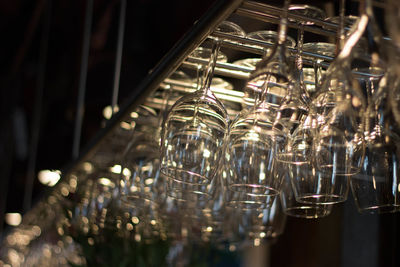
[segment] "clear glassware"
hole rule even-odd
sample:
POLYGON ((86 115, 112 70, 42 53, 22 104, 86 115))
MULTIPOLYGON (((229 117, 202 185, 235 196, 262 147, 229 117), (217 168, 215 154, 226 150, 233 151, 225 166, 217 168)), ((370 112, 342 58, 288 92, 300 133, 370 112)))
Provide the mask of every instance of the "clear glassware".
POLYGON ((400 182, 398 178, 399 146, 400 136, 390 127, 393 125, 394 119, 390 107, 387 107, 388 99, 390 95, 389 88, 382 88, 392 86, 392 80, 395 80, 392 73, 387 71, 383 79, 384 69, 358 69, 357 72, 360 78, 364 80, 369 102, 368 109, 366 113, 366 125, 365 129, 366 149, 364 162, 359 173, 351 177, 350 181, 353 194, 357 207, 360 213, 378 213, 393 212, 399 210, 400 204, 400 194, 398 190, 392 190, 399 187, 400 182))
MULTIPOLYGON (((306 90, 305 91, 303 72, 303 59, 302 52, 303 54, 304 34, 304 27, 307 25, 313 25, 314 23, 310 21, 300 21, 299 26, 297 40, 297 52, 295 62, 295 66, 296 66, 295 70, 296 74, 295 73, 296 81, 300 89, 301 97, 300 99, 304 99, 307 103, 309 101, 309 97, 306 90)), ((289 12, 296 15, 301 15, 308 18, 312 19, 316 19, 323 20, 327 17, 324 11, 316 7, 308 5, 291 5, 289 8, 289 12)))
POLYGON ((127 203, 133 202, 130 204, 140 206, 138 201, 145 200, 153 200, 157 199, 157 196, 162 194, 162 190, 158 192, 161 189, 156 186, 161 182, 158 181, 160 168, 158 140, 151 136, 158 130, 153 127, 153 131, 147 132, 137 133, 125 153, 122 165, 120 185, 121 195, 121 200, 127 203))
POLYGON ((317 218, 322 218, 328 216, 331 212, 333 205, 330 205, 314 203, 307 204, 305 203, 301 203, 296 200, 295 195, 293 191, 291 179, 289 172, 290 172, 290 167, 283 164, 282 169, 286 171, 282 171, 282 175, 284 175, 284 180, 280 197, 281 197, 282 208, 286 215, 294 217, 310 219, 317 218))
POLYGON ((241 37, 245 37, 246 35, 245 31, 238 25, 237 24, 230 21, 223 21, 219 26, 218 24, 216 31, 222 32, 225 33, 232 35, 240 36, 241 37))
MULTIPOLYGON (((246 36, 247 38, 262 41, 271 44, 275 44, 277 41, 278 37, 278 33, 274 31, 264 30, 260 30, 262 31, 257 31, 248 33, 246 36)), ((285 42, 285 46, 290 48, 294 48, 296 45, 296 41, 292 38, 289 36, 287 36, 285 42)), ((264 54, 267 55, 273 50, 267 46, 266 48, 263 48, 266 50, 264 54)))
MULTIPOLYGON (((312 57, 310 57, 305 54, 303 58, 308 60, 312 62, 312 66, 315 74, 312 74, 310 69, 307 70, 309 75, 313 75, 311 76, 314 77, 314 88, 311 92, 307 91, 311 101, 312 102, 317 95, 317 91, 321 85, 321 80, 327 70, 323 68, 323 64, 327 62, 327 58, 334 58, 335 56, 336 45, 331 43, 321 42, 313 42, 309 43, 305 43, 303 46, 303 52, 317 54, 323 57, 320 59, 315 59, 312 57)), ((303 76, 305 76, 304 70, 303 67, 303 76)))
POLYGON ((337 58, 330 66, 327 71, 321 86, 321 91, 317 97, 317 103, 315 106, 320 124, 319 131, 314 143, 315 159, 319 170, 323 172, 331 172, 336 175, 347 176, 356 174, 359 170, 364 152, 364 140, 362 130, 362 114, 366 108, 365 98, 361 91, 358 84, 354 82, 351 72, 351 51, 365 30, 369 18, 365 15, 360 21, 359 26, 348 39, 343 49, 337 58))
MULTIPOLYGON (((259 94, 262 93, 258 90, 252 90, 255 88, 249 87, 245 87, 244 90, 244 96, 242 104, 242 108, 244 109, 248 109, 254 106, 255 102, 256 99, 259 98, 259 94)), ((234 62, 233 64, 237 65, 251 69, 251 72, 255 70, 256 66, 261 60, 261 58, 244 58, 246 59, 241 59, 234 62)))
POLYGON ((168 177, 168 190, 181 192, 188 191, 198 194, 207 194, 210 185, 216 173, 216 168, 221 157, 228 127, 228 116, 226 110, 210 89, 211 83, 219 49, 219 42, 216 42, 213 47, 209 64, 206 70, 204 82, 200 89, 179 99, 172 107, 167 116, 163 125, 161 149, 161 172, 168 177))
MULTIPOLYGON (((203 80, 198 79, 199 89, 195 92, 181 98, 173 105, 166 118, 163 127, 161 150, 161 172, 168 177, 167 186, 167 191, 178 196, 190 192, 196 194, 193 198, 202 197, 209 197, 208 193, 211 189, 213 180, 216 173, 217 167, 222 155, 228 128, 229 117, 224 106, 215 96, 210 88, 212 81, 214 71, 218 57, 220 45, 218 38, 212 39, 212 48, 208 66, 204 69, 203 80)), ((226 33, 244 36, 243 30, 237 25, 231 22, 225 22, 218 26, 216 30, 226 33)))
POLYGON ((246 87, 254 87, 254 90, 262 92, 261 99, 257 99, 254 106, 242 111, 230 125, 229 132, 230 133, 226 148, 226 158, 228 175, 227 178, 228 190, 230 190, 230 204, 237 205, 254 205, 254 208, 262 209, 271 204, 280 191, 281 182, 275 174, 275 154, 280 143, 284 142, 285 134, 278 125, 274 125, 275 118, 274 115, 281 101, 275 103, 277 91, 286 93, 290 78, 289 73, 290 66, 286 58, 286 48, 285 44, 287 25, 287 10, 289 2, 285 0, 285 8, 286 12, 282 15, 278 37, 278 41, 274 47, 270 55, 267 55, 257 66, 246 85, 246 87))
POLYGON ((235 239, 236 246, 243 248, 247 246, 259 245, 264 241, 271 241, 275 240, 283 233, 286 223, 286 216, 282 209, 279 197, 277 197, 269 208, 261 209, 263 210, 247 209, 237 209, 233 219, 238 222, 235 229, 236 235, 235 239))
MULTIPOLYGON (((314 78, 322 74, 319 63, 314 65, 314 69, 310 68, 303 68, 302 57, 298 55, 297 59, 296 81, 292 82, 289 88, 288 93, 277 114, 277 120, 284 126, 287 132, 286 142, 282 144, 277 153, 277 160, 281 162, 296 164, 310 163, 313 137, 316 132, 316 125, 314 114, 309 115, 310 109, 308 103, 312 102, 308 99, 314 95, 308 94, 307 85, 311 92, 316 91, 315 87, 318 83, 319 78, 314 78), (308 80, 306 85, 304 80, 305 76, 308 80)), ((326 46, 322 43, 307 43, 305 48, 314 53, 326 55, 329 51, 329 46, 326 46)), ((302 46, 302 36, 297 44, 302 46)), ((300 49, 297 53, 302 53, 300 49)), ((303 10, 305 13, 308 9, 303 10)))
POLYGON ((351 75, 351 52, 364 32, 368 22, 368 16, 364 15, 348 38, 343 49, 335 60, 330 65, 311 105, 310 113, 304 124, 293 135, 292 142, 289 146, 297 159, 297 164, 290 164, 290 171, 293 189, 296 199, 299 203, 324 204, 329 204, 346 201, 349 189, 349 181, 348 176, 353 175, 359 172, 365 151, 363 132, 363 114, 366 106, 365 97, 351 75))
POLYGON ((317 165, 322 169, 326 168, 334 170, 335 174, 347 176, 356 174, 360 169, 363 160, 364 148, 363 149, 364 138, 360 132, 359 125, 362 125, 363 112, 366 108, 366 103, 365 98, 359 90, 360 86, 352 80, 351 75, 343 73, 349 71, 351 55, 354 47, 361 37, 363 33, 367 34, 368 48, 370 53, 369 68, 382 67, 383 52, 381 53, 382 36, 373 14, 372 4, 370 0, 365 0, 362 6, 362 14, 357 24, 353 31, 348 37, 346 42, 336 61, 342 66, 333 63, 330 67, 330 71, 334 71, 334 75, 325 80, 324 86, 338 88, 342 88, 338 91, 346 92, 346 95, 337 94, 335 93, 333 97, 338 104, 331 109, 328 120, 320 129, 319 139, 320 145, 316 146, 317 156, 317 165), (347 76, 345 84, 338 76, 338 74, 343 77, 347 76), (351 90, 345 89, 353 87, 351 90), (336 143, 332 146, 332 142, 336 143))
MULTIPOLYGON (((343 42, 346 36, 348 36, 354 31, 354 27, 356 27, 357 23, 360 19, 360 16, 349 15, 347 16, 343 16, 343 20, 342 25, 341 22, 341 18, 340 16, 330 17, 325 19, 326 21, 337 24, 338 26, 338 40, 339 38, 338 48, 336 52, 336 54, 338 54, 343 45, 343 42)), ((363 55, 367 54, 368 48, 367 40, 363 39, 365 38, 360 38, 357 43, 353 49, 353 54, 356 55, 363 55)), ((343 15, 344 15, 344 9, 343 11, 343 15)), ((344 6, 340 8, 344 8, 344 6)))
MULTIPOLYGON (((277 73, 282 71, 283 76, 288 76, 287 72, 290 65, 287 52, 286 47, 294 48, 296 43, 291 37, 287 36, 283 42, 282 48, 277 48, 280 51, 274 52, 275 47, 268 47, 264 48, 264 60, 269 57, 272 57, 268 65, 262 66, 257 66, 258 70, 264 68, 265 70, 277 73), (279 61, 283 64, 283 67, 277 65, 279 61)), ((245 105, 250 107, 255 105, 256 101, 260 100, 262 94, 264 89, 264 82, 265 76, 260 75, 257 79, 255 78, 244 87, 245 99, 245 105)), ((273 87, 273 82, 271 81, 266 92, 265 100, 270 104, 271 108, 276 110, 282 102, 287 93, 286 89, 278 85, 273 87)), ((247 34, 247 37, 253 39, 258 40, 272 44, 276 44, 280 35, 273 31, 258 31, 247 34)), ((248 67, 249 67, 253 64, 263 64, 262 60, 248 59, 245 61, 236 62, 248 67)), ((256 65, 251 66, 256 68, 256 65)))

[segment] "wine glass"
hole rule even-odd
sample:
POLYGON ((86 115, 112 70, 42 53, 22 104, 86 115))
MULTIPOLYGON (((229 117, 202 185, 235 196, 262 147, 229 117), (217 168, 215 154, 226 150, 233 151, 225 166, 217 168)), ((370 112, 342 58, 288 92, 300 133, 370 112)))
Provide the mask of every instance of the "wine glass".
MULTIPOLYGON (((314 108, 310 108, 308 104, 311 101, 303 101, 305 95, 313 100, 316 93, 316 88, 319 83, 319 77, 323 72, 319 62, 313 64, 315 68, 303 68, 302 63, 297 66, 302 68, 296 72, 303 74, 297 77, 304 82, 295 82, 291 84, 289 93, 279 110, 277 118, 286 128, 288 132, 288 136, 285 143, 279 149, 277 156, 277 161, 295 164, 309 163, 312 155, 312 147, 317 124, 314 108), (308 79, 305 83, 304 77, 308 79), (312 93, 310 95, 308 91, 312 93)), ((308 43, 304 44, 305 51, 307 51, 322 55, 332 56, 334 52, 334 45, 323 43, 308 43)), ((309 59, 306 55, 304 58, 309 59)), ((303 41, 300 41, 300 46, 303 41)), ((313 102, 310 103, 312 107, 313 102)))
POLYGON ((288 215, 294 217, 311 219, 312 218, 320 218, 328 216, 331 212, 333 205, 320 204, 316 203, 301 203, 297 201, 292 187, 291 176, 289 173, 291 170, 289 164, 282 163, 282 174, 284 177, 281 194, 280 194, 283 211, 288 215))
MULTIPOLYGON (((352 15, 344 16, 344 5, 340 7, 343 17, 339 16, 325 18, 327 19, 324 20, 338 25, 338 34, 337 38, 339 42, 337 44, 336 54, 338 54, 342 48, 344 39, 349 36, 354 30, 357 24, 361 17, 352 15)), ((355 55, 364 55, 368 50, 367 46, 368 46, 366 38, 360 38, 354 48, 352 53, 355 55)))
MULTIPOLYGON (((245 106, 254 106, 256 101, 260 99, 263 92, 263 76, 258 80, 254 78, 252 83, 247 83, 244 88, 245 100, 245 106)), ((265 99, 270 105, 272 109, 277 109, 283 100, 286 95, 286 89, 278 86, 270 86, 265 99)), ((272 44, 276 44, 278 39, 278 33, 274 31, 255 31, 257 32, 252 32, 247 35, 247 38, 261 41, 272 44)), ((255 68, 258 64, 263 64, 260 59, 253 58, 255 59, 247 59, 235 62, 238 64, 247 67, 255 68)), ((290 36, 286 36, 286 38, 283 42, 283 46, 287 47, 294 48, 296 43, 290 36)), ((264 47, 264 58, 268 58, 270 56, 274 49, 273 47, 264 47)), ((275 59, 270 61, 270 67, 264 66, 265 70, 268 70, 268 68, 275 69, 275 71, 279 71, 277 66, 272 66, 273 62, 277 59, 279 52, 275 54, 275 59)), ((285 54, 281 61, 288 67, 290 63, 286 60, 287 54, 286 56, 287 50, 281 53, 285 54)), ((261 69, 264 67, 259 67, 257 68, 261 69)), ((284 74, 287 70, 283 70, 284 74)), ((278 50, 282 50, 281 48, 278 50)))
MULTIPOLYGON (((310 43, 305 43, 303 46, 303 51, 314 54, 318 54, 321 58, 315 59, 306 55, 303 56, 304 59, 311 61, 314 72, 315 73, 311 74, 311 70, 307 69, 308 74, 314 76, 314 87, 309 96, 312 102, 316 96, 317 90, 321 85, 321 80, 325 73, 325 69, 323 68, 323 64, 326 63, 327 59, 334 58, 335 56, 335 51, 336 47, 335 44, 324 42, 312 42, 310 43)), ((303 75, 305 75, 304 72, 304 67, 303 70, 303 75)))
MULTIPOLYGON (((218 164, 222 155, 228 128, 229 117, 224 106, 215 96, 210 88, 212 82, 213 74, 219 53, 220 41, 217 37, 212 40, 212 49, 209 62, 203 75, 204 79, 196 92, 183 97, 174 104, 164 121, 161 148, 161 172, 165 174, 168 178, 168 191, 178 194, 185 192, 189 192, 206 197, 208 197, 208 192, 212 186, 212 181, 216 173, 218 164)), ((240 27, 233 23, 224 21, 217 27, 217 31, 237 35, 244 36, 244 32, 240 27)))
POLYGON ((223 147, 228 126, 228 116, 226 110, 210 89, 211 82, 219 49, 219 41, 214 43, 212 50, 211 58, 206 70, 204 82, 200 89, 179 99, 172 107, 165 119, 162 131, 161 154, 161 172, 167 176, 170 183, 169 191, 189 191, 199 194, 207 194, 207 192, 216 172, 216 167, 222 155, 223 147))
POLYGON ((282 209, 281 202, 278 196, 274 201, 270 207, 261 210, 251 209, 242 209, 237 211, 236 216, 238 222, 238 234, 244 242, 259 243, 263 240, 274 240, 282 234, 284 230, 286 222, 286 216, 282 209))
POLYGON ((384 69, 372 68, 366 69, 358 69, 357 72, 361 79, 365 80, 366 90, 368 92, 369 102, 368 109, 366 113, 366 125, 365 129, 366 149, 364 162, 359 173, 351 177, 350 183, 354 198, 359 212, 380 213, 397 211, 399 208, 400 195, 397 190, 393 190, 394 187, 398 188, 400 182, 397 176, 398 171, 399 149, 399 135, 389 126, 393 124, 393 115, 390 108, 387 107, 388 100, 387 99, 390 95, 388 88, 385 89, 381 87, 388 87, 392 85, 391 80, 396 79, 390 71, 381 79, 384 73, 384 69))
POLYGON ((311 104, 310 114, 303 127, 299 127, 298 133, 294 134, 292 147, 295 155, 300 159, 296 164, 290 164, 290 170, 293 188, 297 201, 302 203, 327 204, 341 202, 347 199, 349 182, 348 176, 356 174, 360 169, 364 154, 363 122, 362 115, 365 109, 365 100, 360 88, 354 81, 351 72, 351 52, 365 30, 368 20, 365 14, 358 23, 358 27, 350 34, 341 52, 328 68, 315 98, 311 104))
MULTIPOLYGON (((247 33, 246 38, 265 42, 271 44, 271 45, 276 43, 278 38, 278 34, 276 31, 264 30, 260 30, 262 31, 258 31, 247 33)), ((296 41, 292 38, 290 36, 286 36, 285 45, 286 47, 290 48, 294 48, 296 45, 296 41)), ((264 47, 264 55, 269 55, 272 51, 271 47, 264 47)), ((257 48, 259 47, 258 45, 257 48)))
POLYGON ((360 119, 366 106, 364 97, 358 84, 354 82, 351 72, 351 52, 357 41, 365 30, 369 18, 365 14, 359 22, 359 26, 350 36, 346 42, 343 49, 335 60, 328 69, 321 86, 321 91, 316 100, 319 102, 317 114, 321 120, 318 134, 315 140, 314 147, 316 163, 319 170, 326 172, 331 172, 336 175, 340 175, 347 176, 356 174, 359 170, 364 152, 364 141, 360 119))
POLYGON ((230 21, 227 21, 225 20, 217 26, 216 31, 222 32, 228 34, 242 37, 246 36, 246 34, 244 30, 238 25, 237 24, 230 21))
MULTIPOLYGON (((310 21, 302 21, 299 23, 299 30, 297 31, 298 35, 297 38, 297 52, 295 62, 296 79, 299 84, 300 89, 302 98, 309 102, 309 97, 304 87, 303 66, 303 61, 302 57, 304 40, 304 27, 307 25, 313 25, 314 23, 310 21)), ((300 15, 308 18, 321 20, 325 19, 326 15, 324 11, 316 7, 308 5, 291 5, 289 8, 289 12, 296 15, 300 15)), ((300 105, 301 107, 301 102, 300 105)))
POLYGON ((284 141, 285 133, 275 124, 274 109, 278 108, 280 103, 274 103, 274 95, 278 92, 286 91, 290 80, 289 71, 290 66, 286 59, 286 48, 285 44, 287 25, 287 15, 288 1, 285 1, 285 8, 286 12, 282 15, 278 37, 278 41, 274 47, 270 55, 268 55, 257 65, 255 70, 251 73, 250 80, 247 82, 246 87, 252 87, 256 91, 262 91, 260 99, 256 99, 255 105, 244 110, 232 122, 229 129, 229 139, 226 148, 227 178, 228 190, 230 190, 230 204, 241 206, 242 205, 253 205, 257 209, 264 209, 266 206, 271 205, 275 197, 279 194, 281 182, 275 174, 275 154, 278 146, 284 141))

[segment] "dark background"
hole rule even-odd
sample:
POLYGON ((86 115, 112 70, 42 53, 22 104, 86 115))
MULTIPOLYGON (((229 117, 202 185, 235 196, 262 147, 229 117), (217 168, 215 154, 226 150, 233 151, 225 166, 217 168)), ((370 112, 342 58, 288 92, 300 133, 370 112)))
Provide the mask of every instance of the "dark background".
MULTIPOLYGON (((0 0, 0 74, 1 102, 0 111, 0 223, 5 212, 25 212, 23 203, 29 159, 34 153, 32 149, 32 137, 37 125, 39 132, 37 156, 34 168, 36 174, 41 169, 62 169, 72 158, 73 129, 75 120, 86 1, 78 0, 35 0, 0 0), (41 42, 48 18, 50 22, 47 47, 41 42), (43 78, 43 96, 40 103, 38 96, 41 74, 43 78), (36 125, 34 120, 35 109, 40 115, 36 125)), ((271 266, 400 266, 399 247, 398 214, 376 215, 359 215, 354 207, 353 200, 349 199, 345 204, 339 204, 328 218, 312 221, 289 218, 284 235, 271 247, 271 266)), ((206 11, 214 1, 210 0, 193 1, 181 0, 166 1, 146 0, 128 1, 120 87, 119 104, 124 101, 157 63, 206 11)), ((117 35, 119 0, 94 0, 85 106, 85 114, 83 124, 81 146, 85 146, 102 127, 102 109, 111 103, 117 35)), ((32 199, 37 199, 49 189, 39 183, 35 175, 32 199)), ((355 3, 347 3, 349 9, 356 7, 355 3)))

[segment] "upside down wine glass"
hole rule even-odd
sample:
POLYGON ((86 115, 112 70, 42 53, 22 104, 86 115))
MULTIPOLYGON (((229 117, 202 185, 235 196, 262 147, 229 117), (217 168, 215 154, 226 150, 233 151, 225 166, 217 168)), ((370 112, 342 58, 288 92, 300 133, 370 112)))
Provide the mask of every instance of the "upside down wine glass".
MULTIPOLYGON (((288 92, 281 105, 277 114, 276 121, 280 122, 285 127, 287 136, 286 141, 279 149, 276 157, 278 161, 293 164, 298 164, 308 160, 307 155, 305 159, 298 157, 299 153, 303 154, 306 147, 298 146, 302 150, 296 152, 292 143, 298 141, 298 136, 294 135, 299 133, 295 131, 305 119, 309 111, 308 103, 310 97, 307 92, 305 87, 303 73, 303 63, 302 54, 303 50, 304 28, 305 25, 312 25, 313 23, 306 21, 304 21, 299 24, 297 47, 297 53, 295 61, 296 69, 295 67, 294 74, 295 80, 291 82, 288 88, 288 92)), ((292 13, 297 14, 316 19, 322 19, 326 16, 323 11, 314 7, 306 5, 291 5, 288 10, 292 13)))
POLYGON ((172 107, 165 119, 162 130, 161 153, 161 171, 170 181, 168 191, 190 192, 196 194, 207 194, 210 189, 212 181, 215 175, 219 161, 222 155, 224 142, 228 127, 228 116, 226 111, 222 104, 215 96, 209 87, 211 83, 220 45, 218 40, 213 43, 211 57, 209 63, 206 69, 204 81, 201 87, 195 92, 187 95, 178 100, 172 107))
POLYGON ((323 79, 320 87, 311 105, 311 111, 303 127, 299 128, 298 138, 294 139, 294 150, 299 147, 304 148, 305 160, 302 164, 291 165, 290 169, 292 185, 297 201, 302 203, 327 204, 341 202, 347 199, 349 184, 348 177, 359 172, 364 154, 363 122, 362 115, 365 109, 365 100, 357 82, 353 78, 351 74, 352 51, 364 32, 368 22, 368 15, 363 15, 349 36, 342 50, 336 59, 330 65, 323 79))
POLYGON ((367 90, 373 94, 368 94, 370 100, 366 114, 366 125, 365 129, 366 149, 364 161, 359 173, 351 177, 350 182, 354 198, 358 209, 360 213, 373 213, 378 212, 380 213, 398 211, 400 207, 400 193, 398 189, 400 184, 398 175, 399 171, 400 143, 400 136, 389 126, 394 124, 393 115, 391 111, 387 106, 390 87, 385 89, 385 87, 391 86, 391 80, 395 79, 392 73, 387 72, 383 78, 383 69, 374 69, 359 70, 363 74, 367 90), (378 87, 378 81, 379 85, 378 93, 373 89, 378 87))
POLYGON ((274 124, 276 111, 280 103, 273 103, 275 92, 282 92, 286 93, 290 78, 289 71, 289 64, 286 58, 286 49, 285 44, 287 28, 287 13, 289 1, 285 0, 284 14, 283 14, 279 28, 278 41, 274 47, 272 52, 257 65, 255 71, 251 72, 250 80, 247 82, 246 87, 254 87, 254 90, 263 92, 260 99, 256 99, 255 105, 241 112, 230 125, 229 133, 230 133, 228 144, 226 147, 226 159, 228 172, 227 181, 228 188, 232 193, 228 204, 241 208, 245 207, 248 208, 263 209, 267 206, 271 205, 275 197, 279 194, 281 182, 275 174, 275 155, 277 144, 284 141, 284 133, 279 126, 274 124))

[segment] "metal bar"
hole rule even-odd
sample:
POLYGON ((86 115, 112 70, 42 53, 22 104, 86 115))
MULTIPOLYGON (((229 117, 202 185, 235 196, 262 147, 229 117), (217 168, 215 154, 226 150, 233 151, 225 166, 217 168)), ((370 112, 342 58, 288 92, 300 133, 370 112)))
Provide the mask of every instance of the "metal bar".
MULTIPOLYGON (((229 77, 247 80, 249 77, 250 72, 254 69, 246 67, 233 64, 229 63, 220 63, 218 62, 214 71, 216 75, 217 74, 229 77)), ((182 67, 186 67, 187 68, 196 70, 197 69, 199 65, 205 66, 207 64, 207 60, 206 59, 194 58, 188 58, 187 61, 186 61, 182 63, 182 67)))
MULTIPOLYGON (((273 48, 274 44, 259 40, 252 39, 228 34, 220 32, 215 32, 211 35, 222 39, 222 46, 228 46, 235 49, 247 52, 255 53, 256 54, 263 55, 265 47, 273 48)), ((334 59, 333 57, 305 51, 302 51, 302 55, 306 57, 310 57, 318 60, 331 61, 334 59)), ((288 47, 287 49, 293 57, 297 54, 297 49, 288 47)))
POLYGON ((47 55, 49 38, 51 17, 51 5, 52 1, 48 1, 46 15, 45 19, 43 23, 43 29, 40 46, 39 65, 34 109, 31 140, 30 139, 29 156, 27 170, 27 175, 25 183, 23 203, 23 211, 25 212, 31 208, 32 197, 35 174, 38 147, 40 132, 40 128, 42 112, 42 106, 46 72, 47 55))
MULTIPOLYGON (((274 16, 259 11, 246 9, 242 8, 237 9, 237 14, 239 15, 248 17, 262 21, 270 23, 279 24, 280 20, 278 16, 274 16)), ((303 27, 305 31, 328 37, 334 36, 335 32, 318 27, 314 26, 307 26, 309 25, 303 27)), ((298 29, 300 28, 300 24, 289 21, 287 24, 288 27, 298 29)))
POLYGON ((118 103, 119 86, 120 82, 121 65, 122 59, 123 48, 124 32, 125 26, 126 8, 126 4, 127 4, 126 0, 121 0, 120 7, 119 21, 118 30, 117 46, 116 57, 114 75, 114 80, 111 107, 112 105, 112 115, 116 111, 116 107, 118 103))
POLYGON ((80 149, 80 143, 82 126, 84 114, 84 101, 86 89, 86 85, 88 64, 90 41, 91 30, 93 11, 93 0, 87 0, 85 20, 84 28, 82 49, 81 64, 78 92, 77 107, 75 122, 74 134, 73 141, 73 148, 72 155, 73 159, 77 159, 79 155, 80 149))
MULTIPOLYGON (((279 24, 279 17, 282 12, 281 8, 269 5, 262 3, 250 1, 245 1, 241 7, 237 10, 237 14, 270 23, 279 24)), ((300 27, 298 22, 310 22, 315 25, 309 26, 305 26, 304 29, 305 31, 324 36, 329 37, 335 37, 338 30, 340 26, 336 23, 330 22, 325 20, 321 20, 300 15, 296 14, 288 13, 289 22, 288 26, 292 28, 299 29, 300 27), (290 22, 295 21, 297 22, 290 22)), ((379 5, 379 2, 374 1, 374 6, 382 8, 386 5, 379 5)), ((390 38, 384 35, 383 39, 390 40, 390 38)), ((344 27, 346 31, 351 29, 348 27, 344 27)))
POLYGON ((24 34, 24 40, 21 42, 11 67, 11 73, 12 77, 15 77, 19 69, 19 68, 23 61, 31 44, 39 22, 44 8, 45 8, 46 4, 46 0, 42 0, 37 2, 37 3, 27 26, 26 32, 24 34))
MULTIPOLYGON (((318 19, 312 18, 306 16, 290 13, 290 10, 288 14, 288 19, 294 21, 296 21, 296 24, 300 22, 310 22, 317 26, 319 26, 336 32, 338 28, 337 24, 331 22, 318 19)), ((245 1, 242 6, 241 8, 244 9, 261 12, 266 14, 275 15, 279 17, 282 12, 281 8, 261 3, 257 2, 249 1, 245 1)))

